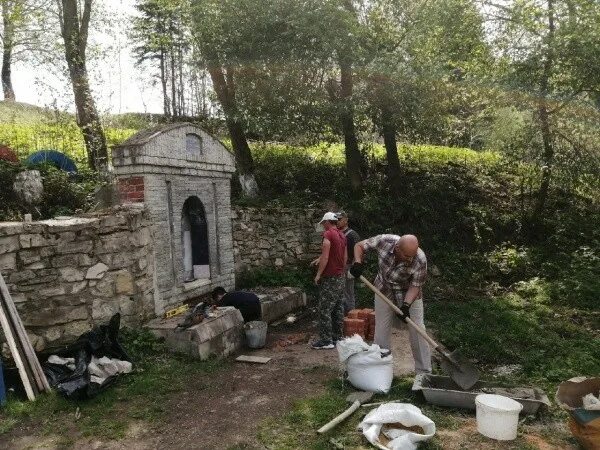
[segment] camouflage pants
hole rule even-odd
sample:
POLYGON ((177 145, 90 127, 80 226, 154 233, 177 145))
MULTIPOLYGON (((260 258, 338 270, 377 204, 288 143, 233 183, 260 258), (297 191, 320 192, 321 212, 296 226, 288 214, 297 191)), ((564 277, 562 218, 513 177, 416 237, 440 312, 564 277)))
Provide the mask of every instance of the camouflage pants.
POLYGON ((319 285, 319 331, 320 339, 326 341, 331 341, 342 337, 343 314, 344 286, 345 280, 343 275, 337 276, 323 277, 319 285))

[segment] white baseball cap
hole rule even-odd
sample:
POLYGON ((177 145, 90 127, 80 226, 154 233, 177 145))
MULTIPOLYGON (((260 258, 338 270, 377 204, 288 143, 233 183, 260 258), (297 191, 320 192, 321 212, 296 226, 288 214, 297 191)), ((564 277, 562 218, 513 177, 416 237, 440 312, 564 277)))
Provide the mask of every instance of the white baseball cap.
POLYGON ((322 219, 319 223, 320 224, 326 221, 337 221, 338 219, 337 215, 335 213, 331 212, 326 212, 328 213, 325 213, 322 219))

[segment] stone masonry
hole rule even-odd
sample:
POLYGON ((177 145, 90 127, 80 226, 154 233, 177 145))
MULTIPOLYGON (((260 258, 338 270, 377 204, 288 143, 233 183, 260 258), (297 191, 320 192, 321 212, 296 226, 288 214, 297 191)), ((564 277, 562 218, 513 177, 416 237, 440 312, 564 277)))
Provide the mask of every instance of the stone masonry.
POLYGON ((227 289, 234 287, 234 266, 230 196, 230 180, 235 168, 233 155, 215 138, 197 126, 185 122, 159 126, 136 134, 113 149, 113 164, 117 180, 120 197, 123 203, 143 202, 151 218, 156 239, 155 244, 156 277, 155 312, 160 314, 170 307, 209 292, 219 284, 227 289), (205 238, 208 251, 208 264, 193 270, 186 266, 191 259, 189 241, 186 237, 185 206, 190 199, 202 205, 202 212, 196 216, 206 226, 205 238), (192 271, 195 279, 188 279, 192 271))
POLYGON ((153 295, 153 243, 151 237, 151 224, 143 207, 131 206, 127 208, 115 208, 96 216, 48 220, 30 223, 14 222, 0 222, 0 268, 33 344, 37 350, 74 341, 79 335, 96 325, 106 323, 114 313, 121 312, 123 325, 138 326, 153 315, 154 304, 153 295))
POLYGON ((281 268, 307 262, 317 257, 320 253, 322 229, 316 225, 324 212, 314 209, 287 208, 277 207, 263 208, 249 207, 234 207, 233 230, 235 265, 236 273, 261 267, 281 268))

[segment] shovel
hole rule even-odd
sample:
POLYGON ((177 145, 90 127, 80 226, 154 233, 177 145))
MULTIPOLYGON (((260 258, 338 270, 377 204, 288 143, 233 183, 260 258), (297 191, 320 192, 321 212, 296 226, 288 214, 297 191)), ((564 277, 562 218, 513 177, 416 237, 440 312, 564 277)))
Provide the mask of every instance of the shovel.
POLYGON ((380 299, 384 301, 410 326, 414 329, 427 341, 431 348, 439 352, 442 357, 440 362, 442 370, 459 386, 464 390, 469 390, 476 384, 479 379, 479 371, 458 349, 451 353, 440 344, 434 340, 420 327, 408 317, 404 317, 400 309, 379 290, 368 281, 362 274, 359 279, 372 290, 380 299))
POLYGON ((346 398, 347 403, 352 403, 350 407, 345 410, 345 411, 317 430, 318 434, 322 434, 332 429, 351 415, 360 407, 360 405, 370 400, 373 396, 373 392, 367 392, 360 391, 349 394, 346 398))

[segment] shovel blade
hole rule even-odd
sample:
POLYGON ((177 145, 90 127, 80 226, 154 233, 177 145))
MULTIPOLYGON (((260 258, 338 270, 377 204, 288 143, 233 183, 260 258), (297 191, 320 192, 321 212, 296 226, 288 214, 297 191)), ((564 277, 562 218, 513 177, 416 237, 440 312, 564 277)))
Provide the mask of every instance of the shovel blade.
POLYGON ((440 353, 442 357, 440 363, 442 370, 459 386, 464 390, 470 390, 479 380, 479 372, 476 366, 457 350, 449 354, 440 353))
POLYGON ((361 404, 365 403, 370 400, 371 400, 374 394, 373 392, 368 392, 358 391, 350 394, 346 397, 346 401, 349 403, 353 403, 358 400, 361 404))

